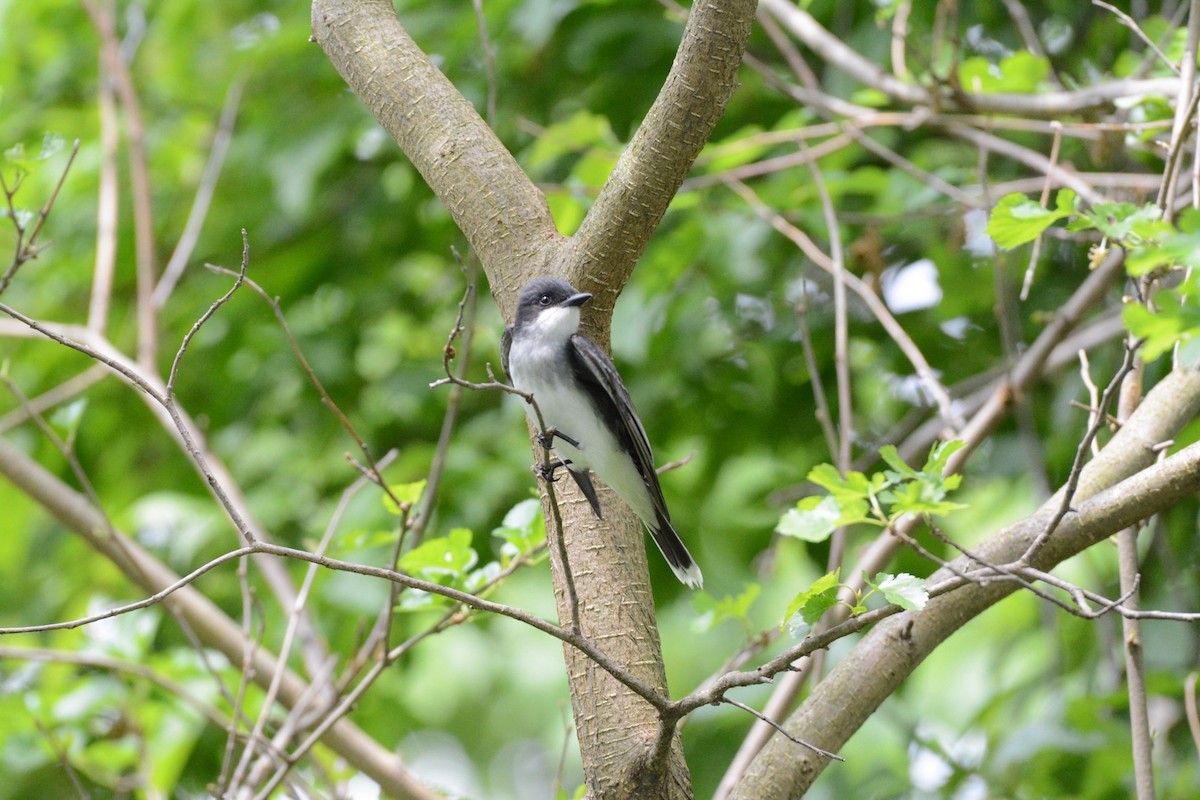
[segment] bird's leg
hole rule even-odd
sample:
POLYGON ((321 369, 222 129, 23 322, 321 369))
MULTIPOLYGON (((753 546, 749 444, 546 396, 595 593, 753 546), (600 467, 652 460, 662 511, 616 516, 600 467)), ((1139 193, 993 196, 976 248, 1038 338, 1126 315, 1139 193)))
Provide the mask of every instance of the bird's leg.
POLYGON ((533 469, 543 480, 553 483, 560 479, 554 475, 557 469, 568 467, 572 462, 570 461, 556 460, 547 465, 540 463, 534 465, 533 469))
POLYGON ((553 442, 556 437, 578 449, 581 445, 578 441, 552 427, 538 435, 539 443, 546 449, 551 449, 553 446, 553 442))

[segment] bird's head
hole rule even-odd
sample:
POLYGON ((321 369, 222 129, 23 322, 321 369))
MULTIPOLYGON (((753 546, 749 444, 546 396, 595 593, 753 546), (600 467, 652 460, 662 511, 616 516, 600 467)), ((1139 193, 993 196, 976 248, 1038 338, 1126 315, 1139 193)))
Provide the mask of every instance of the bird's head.
POLYGON ((545 341, 565 341, 578 331, 580 320, 580 307, 592 298, 592 294, 577 292, 568 282, 559 279, 542 277, 532 280, 523 287, 518 296, 516 329, 526 335, 545 341))

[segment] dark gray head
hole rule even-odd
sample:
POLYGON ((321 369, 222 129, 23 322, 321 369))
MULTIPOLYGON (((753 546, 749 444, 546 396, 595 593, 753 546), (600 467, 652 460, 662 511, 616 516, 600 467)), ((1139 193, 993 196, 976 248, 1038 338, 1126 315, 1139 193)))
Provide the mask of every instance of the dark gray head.
POLYGON ((534 333, 540 338, 567 339, 577 331, 579 323, 579 308, 593 297, 591 293, 579 293, 566 281, 548 277, 540 277, 532 280, 521 289, 518 300, 515 328, 520 331, 534 333))

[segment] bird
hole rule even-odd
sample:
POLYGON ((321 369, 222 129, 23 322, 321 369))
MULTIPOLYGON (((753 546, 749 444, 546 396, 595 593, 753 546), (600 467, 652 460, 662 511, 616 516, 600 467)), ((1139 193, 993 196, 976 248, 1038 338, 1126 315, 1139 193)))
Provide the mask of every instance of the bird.
MULTIPOLYGON (((672 525, 655 467, 648 438, 624 383, 611 359, 595 342, 579 332, 581 307, 593 298, 591 293, 578 292, 565 280, 543 276, 529 281, 519 292, 514 323, 505 329, 501 341, 502 368, 514 388, 533 397, 550 438, 542 444, 553 449, 557 462, 542 476, 554 481, 553 470, 565 466, 599 519, 603 516, 589 472, 594 473, 618 495, 640 518, 676 576, 691 589, 702 588, 702 573, 672 525)), ((526 412, 535 427, 540 427, 535 410, 527 405, 526 412)))

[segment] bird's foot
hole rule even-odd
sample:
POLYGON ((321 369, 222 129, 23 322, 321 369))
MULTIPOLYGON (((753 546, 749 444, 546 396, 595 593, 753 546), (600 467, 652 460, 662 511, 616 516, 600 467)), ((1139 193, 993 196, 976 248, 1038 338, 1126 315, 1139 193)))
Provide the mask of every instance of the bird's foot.
POLYGON ((567 461, 556 460, 548 464, 540 463, 533 465, 533 469, 536 474, 544 480, 551 483, 556 482, 561 478, 555 474, 557 469, 568 466, 571 462, 567 461))
POLYGON ((543 433, 539 434, 538 439, 543 448, 548 449, 553 449, 554 438, 558 438, 576 448, 580 448, 580 442, 552 427, 543 433))

